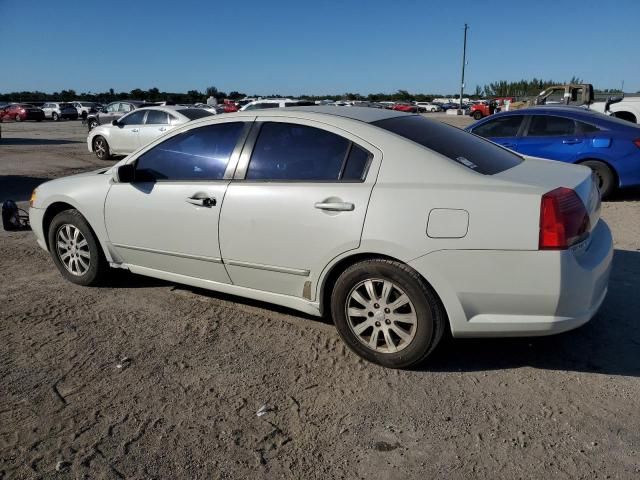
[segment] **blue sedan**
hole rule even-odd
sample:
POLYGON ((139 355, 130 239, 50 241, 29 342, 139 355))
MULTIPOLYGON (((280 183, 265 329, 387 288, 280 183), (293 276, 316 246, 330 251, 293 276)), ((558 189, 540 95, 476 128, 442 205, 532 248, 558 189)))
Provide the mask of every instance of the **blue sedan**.
POLYGON ((602 196, 606 197, 616 189, 640 185, 640 126, 609 116, 582 108, 557 106, 559 107, 536 107, 501 113, 483 119, 466 128, 470 132, 486 138, 524 155, 572 163, 579 163, 592 168, 596 174, 602 196))

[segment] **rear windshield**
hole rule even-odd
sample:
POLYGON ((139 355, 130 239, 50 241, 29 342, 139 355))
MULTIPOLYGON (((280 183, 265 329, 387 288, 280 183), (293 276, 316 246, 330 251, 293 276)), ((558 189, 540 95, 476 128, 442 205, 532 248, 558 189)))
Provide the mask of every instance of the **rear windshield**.
POLYGON ((191 109, 177 109, 176 111, 181 114, 190 119, 193 120, 213 115, 211 112, 203 109, 197 108, 193 108, 191 109))
POLYGON ((372 124, 411 140, 451 159, 470 169, 485 175, 492 175, 504 171, 520 164, 524 160, 517 155, 482 138, 441 122, 426 119, 421 116, 414 115, 395 117, 374 122, 372 124))

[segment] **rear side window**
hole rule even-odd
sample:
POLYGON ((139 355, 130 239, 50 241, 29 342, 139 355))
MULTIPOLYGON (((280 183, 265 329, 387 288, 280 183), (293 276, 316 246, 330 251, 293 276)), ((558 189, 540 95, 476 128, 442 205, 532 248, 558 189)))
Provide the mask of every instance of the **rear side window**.
POLYGON ((178 109, 177 112, 183 115, 189 119, 189 120, 193 120, 213 115, 211 112, 200 108, 192 108, 190 109, 178 109))
POLYGON ((280 104, 278 103, 274 103, 271 102, 267 103, 259 103, 251 105, 248 105, 246 109, 244 110, 268 109, 269 108, 279 108, 280 104))
POLYGON ((556 116, 535 115, 531 117, 531 122, 529 126, 527 136, 556 136, 575 135, 575 120, 556 116))
POLYGON ((487 138, 496 137, 516 137, 519 130, 524 116, 518 115, 514 115, 490 120, 483 124, 473 129, 472 132, 477 135, 487 138))
MULTIPOLYGON (((165 112, 157 110, 149 110, 147 116, 145 124, 150 124, 157 125, 155 124, 165 125, 169 123, 168 114, 165 112)), ((135 115, 135 113, 130 115, 131 116, 135 115)))
POLYGON ((243 128, 243 122, 234 122, 207 126, 193 129, 170 138, 140 156, 137 161, 135 177, 137 181, 217 180, 222 179, 230 156, 235 147, 243 128))
POLYGON ((247 180, 327 181, 338 180, 351 143, 349 140, 328 131, 302 125, 271 122, 267 122, 262 126, 251 157, 246 176, 247 180))
POLYGON ((601 131, 599 130, 601 129, 594 125, 578 121, 576 121, 582 133, 591 133, 601 131))
POLYGON ((365 176, 372 156, 370 153, 356 145, 353 143, 346 161, 343 173, 341 178, 344 180, 350 180, 352 181, 363 180, 365 176))
POLYGON ((409 116, 395 117, 371 123, 372 124, 422 145, 479 173, 491 175, 504 171, 520 164, 524 160, 519 156, 489 141, 440 122, 429 120, 421 116, 413 115, 409 116))

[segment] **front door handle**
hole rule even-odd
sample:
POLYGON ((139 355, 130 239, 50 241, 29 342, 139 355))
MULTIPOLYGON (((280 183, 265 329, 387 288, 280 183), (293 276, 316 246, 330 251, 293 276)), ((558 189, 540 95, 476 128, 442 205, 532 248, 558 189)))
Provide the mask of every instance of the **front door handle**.
POLYGON ((581 140, 579 139, 569 139, 561 141, 563 142, 561 143, 565 144, 576 144, 581 143, 581 140))
POLYGON ((319 202, 314 205, 317 209, 332 211, 353 211, 355 207, 353 203, 343 202, 319 202))
POLYGON ((139 130, 138 128, 134 128, 136 129, 132 129, 131 132, 135 133, 140 131, 139 130))
POLYGON ((213 197, 195 198, 197 197, 188 197, 185 201, 189 203, 198 206, 210 208, 216 206, 216 199, 213 197))
POLYGON ((160 131, 162 132, 166 131, 166 127, 160 127, 159 130, 160 131))

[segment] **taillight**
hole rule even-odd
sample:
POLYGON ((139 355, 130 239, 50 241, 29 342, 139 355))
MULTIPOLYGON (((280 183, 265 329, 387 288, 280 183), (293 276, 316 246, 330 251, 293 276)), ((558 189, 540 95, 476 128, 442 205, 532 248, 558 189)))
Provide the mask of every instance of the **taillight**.
POLYGON ((584 239, 588 234, 590 223, 589 215, 582 201, 575 191, 563 186, 543 195, 541 204, 540 221, 539 250, 557 250, 566 249, 584 239))
POLYGON ((636 147, 640 148, 640 138, 633 141, 633 142, 636 146, 636 147))

